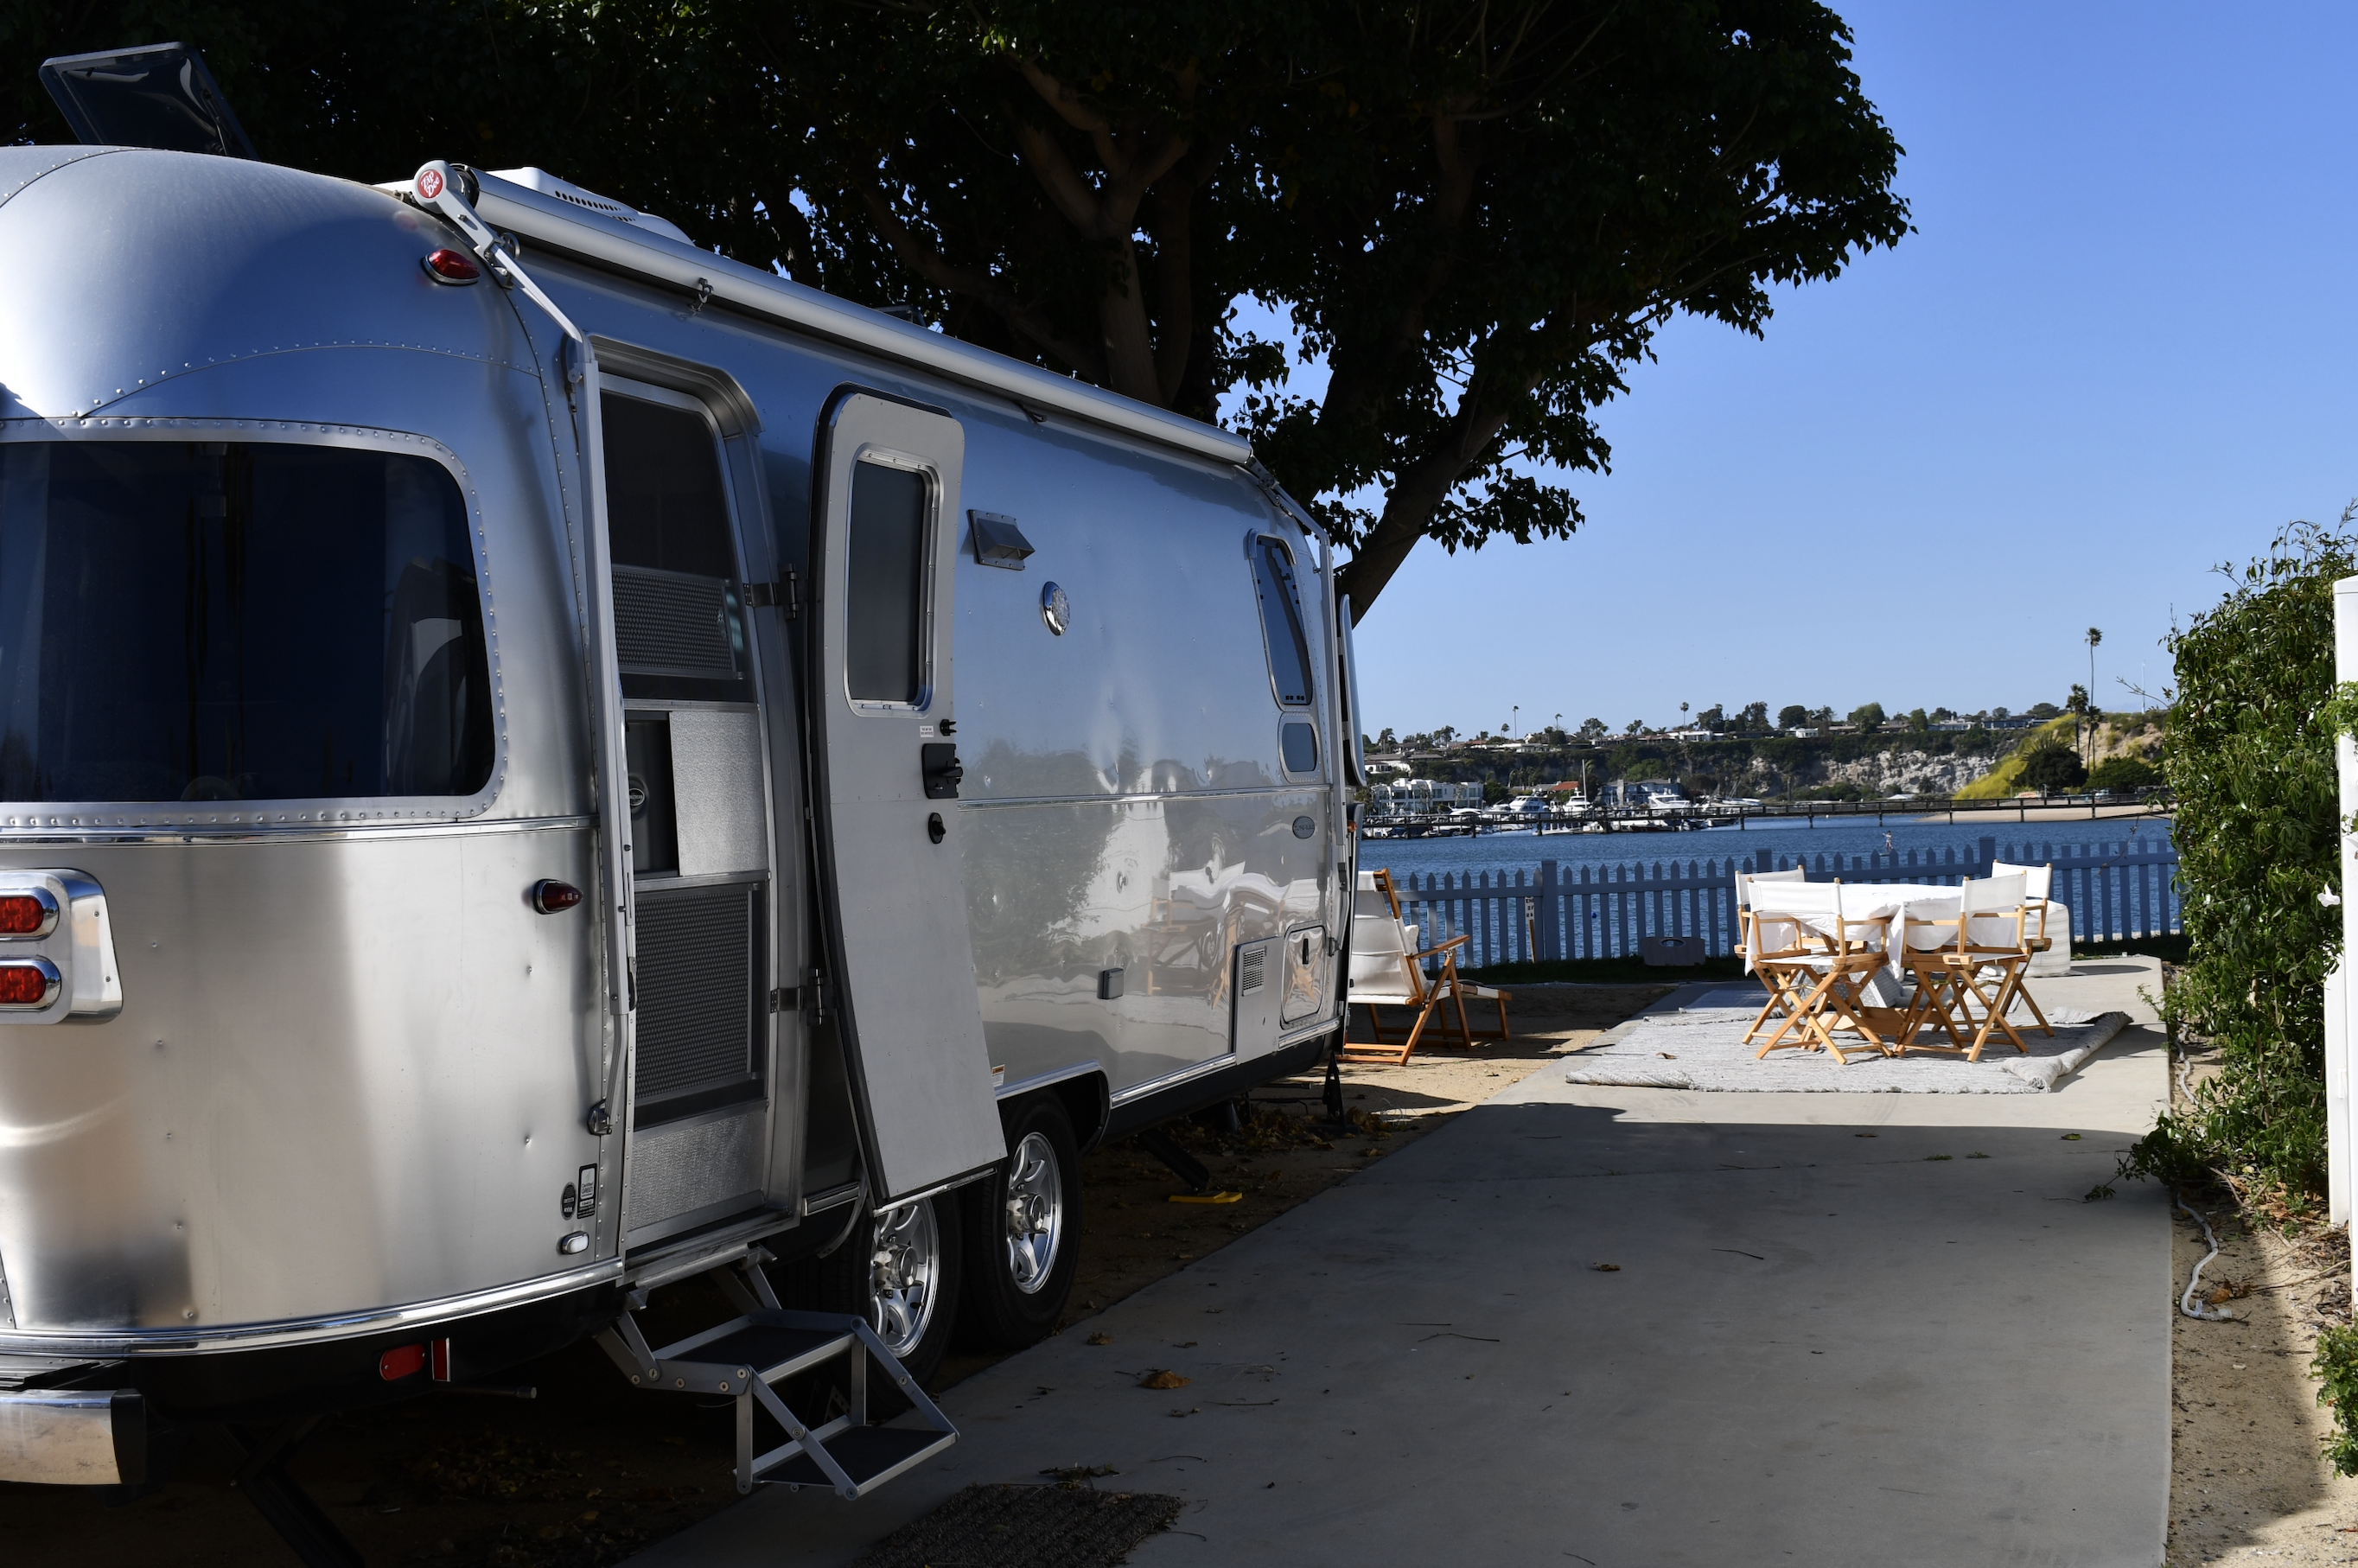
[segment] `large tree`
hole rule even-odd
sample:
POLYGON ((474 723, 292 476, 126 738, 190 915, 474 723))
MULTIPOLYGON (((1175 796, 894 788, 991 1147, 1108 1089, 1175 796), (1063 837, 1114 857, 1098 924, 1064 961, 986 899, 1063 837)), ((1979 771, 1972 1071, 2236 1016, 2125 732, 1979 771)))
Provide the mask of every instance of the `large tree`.
POLYGON ((1758 333, 1778 285, 1833 276, 1858 253, 1906 232, 1906 206, 1890 189, 1899 150, 1851 71, 1845 27, 1816 0, 1527 0, 1527 4, 1203 0, 1151 6, 904 0, 388 0, 277 8, 91 0, 61 11, 16 3, 0 16, 0 63, 21 136, 58 132, 31 85, 40 54, 183 35, 204 49, 266 157, 379 179, 438 155, 495 166, 533 161, 670 217, 725 253, 871 303, 917 302, 951 334, 1202 418, 1228 397, 1264 459, 1353 550, 1343 583, 1363 612, 1422 538, 1456 547, 1568 535, 1582 518, 1567 476, 1607 462, 1593 417, 1670 316, 1684 310, 1758 333), (1249 297, 1270 307, 1327 373, 1323 392, 1305 391, 1293 347, 1240 327, 1233 304, 1249 297))

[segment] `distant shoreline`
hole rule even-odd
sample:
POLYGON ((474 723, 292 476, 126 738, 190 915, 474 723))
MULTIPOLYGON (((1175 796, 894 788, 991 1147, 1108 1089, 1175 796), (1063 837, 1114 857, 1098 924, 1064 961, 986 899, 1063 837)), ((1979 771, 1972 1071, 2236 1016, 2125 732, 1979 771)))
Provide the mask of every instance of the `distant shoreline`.
MULTIPOLYGON (((2137 803, 2125 803, 2093 807, 2060 806, 2023 806, 2015 819, 2018 822, 2040 822, 2078 821, 2133 818, 2171 822, 2173 812, 2157 811, 2137 803)), ((1971 817, 2004 821, 2004 812, 1982 806, 1971 814, 1971 817)), ((1952 820, 1948 813, 1941 812, 1914 817, 1918 822, 1946 825, 1952 820)))

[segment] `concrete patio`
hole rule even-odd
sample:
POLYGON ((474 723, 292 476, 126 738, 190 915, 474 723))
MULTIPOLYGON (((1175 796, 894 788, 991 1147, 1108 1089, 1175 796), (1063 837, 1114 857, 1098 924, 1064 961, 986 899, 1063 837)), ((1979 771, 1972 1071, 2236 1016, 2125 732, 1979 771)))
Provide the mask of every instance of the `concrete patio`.
POLYGON ((824 1494, 764 1492, 633 1559, 640 1565, 846 1564, 891 1530, 971 1481, 1035 1482, 1052 1466, 1113 1466, 1099 1487, 1177 1493, 1188 1511, 1133 1555, 1137 1564, 1450 1563, 1473 1547, 1499 1563, 2099 1565, 2146 1568, 2161 1561, 2169 1488, 2170 1232, 2160 1192, 2125 1184, 2112 1201, 2082 1202, 2166 1098, 2167 1052, 2139 989, 2159 989, 2151 960, 2089 962, 2035 989, 2051 1005, 2126 1011, 2141 1023, 2046 1095, 1757 1094, 1567 1087, 1553 1066, 1174 1277, 952 1389, 943 1402, 966 1435, 939 1463, 850 1506, 824 1494), (1137 1386, 1155 1368, 1194 1379, 1174 1392, 1137 1386))

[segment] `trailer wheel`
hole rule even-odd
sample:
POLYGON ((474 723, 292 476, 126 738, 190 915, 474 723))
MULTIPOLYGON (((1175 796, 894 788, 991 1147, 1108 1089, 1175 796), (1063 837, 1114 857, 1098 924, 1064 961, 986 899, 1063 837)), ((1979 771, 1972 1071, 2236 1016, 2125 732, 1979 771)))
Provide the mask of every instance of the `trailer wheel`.
MULTIPOLYGON (((830 1255, 796 1265, 780 1281, 782 1296, 791 1306, 864 1316, 907 1370, 922 1384, 936 1372, 956 1329, 963 1265, 959 1206, 946 1195, 864 1218, 860 1232, 830 1255)), ((828 1371, 806 1375, 810 1380, 786 1392, 791 1406, 798 1394, 810 1401, 809 1419, 824 1406, 828 1416, 842 1407, 839 1379, 828 1371)), ((868 1382, 870 1420, 883 1421, 910 1408, 906 1400, 880 1376, 868 1382)))
POLYGON ((1079 1260, 1081 1195, 1078 1150, 1067 1112, 1057 1098, 1045 1094, 1025 1103, 1011 1115, 1006 1130, 1011 1157, 993 1175, 968 1187, 963 1195, 967 1253, 961 1324, 971 1339, 995 1348, 1015 1350, 1037 1343, 1055 1328, 1068 1302, 1079 1260))

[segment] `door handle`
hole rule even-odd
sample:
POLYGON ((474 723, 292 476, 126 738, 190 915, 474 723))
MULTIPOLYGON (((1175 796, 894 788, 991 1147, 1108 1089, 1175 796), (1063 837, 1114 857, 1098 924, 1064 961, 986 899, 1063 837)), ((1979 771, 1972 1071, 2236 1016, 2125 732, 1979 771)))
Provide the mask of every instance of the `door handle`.
POLYGON ((954 742, 927 742, 921 745, 921 767, 925 799, 957 799, 964 773, 954 742))

